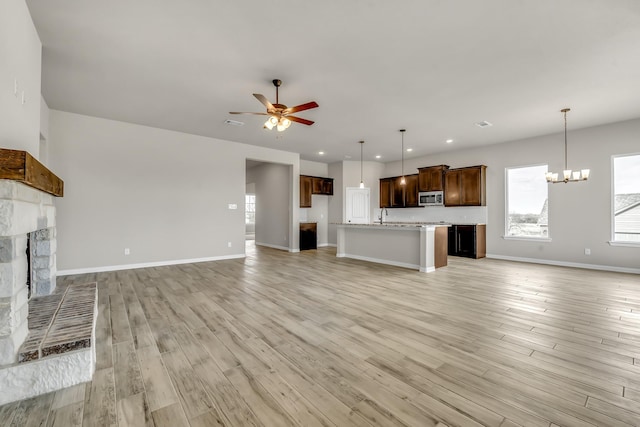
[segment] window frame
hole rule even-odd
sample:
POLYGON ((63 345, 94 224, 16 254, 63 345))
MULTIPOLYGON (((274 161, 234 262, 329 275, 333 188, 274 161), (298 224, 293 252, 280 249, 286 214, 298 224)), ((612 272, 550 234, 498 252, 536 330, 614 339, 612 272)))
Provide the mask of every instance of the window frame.
POLYGON ((631 247, 640 248, 640 242, 622 241, 615 240, 615 199, 616 195, 615 184, 615 158, 640 156, 640 152, 635 152, 633 153, 617 154, 611 155, 611 173, 610 210, 610 239, 608 243, 612 246, 631 247))
POLYGON ((256 220, 255 216, 256 210, 256 196, 257 195, 249 193, 245 194, 245 206, 244 204, 245 210, 245 225, 252 224, 256 225, 255 224, 255 220, 256 220), (253 222, 247 222, 247 213, 249 212, 247 208, 248 205, 253 205, 253 222), (251 203, 247 202, 247 198, 249 197, 252 196, 253 198, 253 202, 251 203))
MULTIPOLYGON (((504 170, 504 216, 504 230, 503 239, 508 240, 512 240, 536 242, 551 242, 551 228, 549 223, 547 226, 547 236, 518 236, 509 234, 509 171, 515 169, 531 168, 545 166, 547 172, 549 169, 549 163, 537 163, 535 164, 531 164, 515 166, 506 166, 504 170)), ((550 208, 549 191, 547 189, 547 206, 548 212, 550 208)), ((544 173, 541 177, 544 179, 544 173)), ((548 221, 549 219, 549 215, 547 215, 548 221)))

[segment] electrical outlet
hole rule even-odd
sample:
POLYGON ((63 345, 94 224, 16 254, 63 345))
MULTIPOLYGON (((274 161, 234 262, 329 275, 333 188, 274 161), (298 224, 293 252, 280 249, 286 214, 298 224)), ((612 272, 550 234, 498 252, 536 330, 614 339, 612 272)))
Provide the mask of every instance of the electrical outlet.
POLYGON ((590 248, 585 248, 584 250, 584 254, 587 255, 591 255, 591 251, 590 248))
POLYGON ((126 255, 130 255, 130 248, 125 248, 124 250, 124 254, 126 255))
POLYGON ((228 247, 231 248, 232 247, 232 243, 230 240, 228 243, 228 247))

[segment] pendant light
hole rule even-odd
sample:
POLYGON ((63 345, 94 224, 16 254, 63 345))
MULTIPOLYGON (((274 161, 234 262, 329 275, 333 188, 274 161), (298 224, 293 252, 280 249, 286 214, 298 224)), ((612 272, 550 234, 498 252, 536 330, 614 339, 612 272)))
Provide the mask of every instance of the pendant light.
POLYGON ((361 154, 361 160, 360 158, 361 168, 361 180, 359 186, 360 189, 365 188, 363 180, 363 149, 364 141, 359 141, 361 154))
POLYGON ((402 137, 402 146, 401 165, 401 175, 402 175, 400 183, 400 184, 405 186, 406 182, 404 174, 404 134, 406 131, 406 129, 400 129, 400 130, 402 137))
POLYGON ((570 110, 570 108, 565 108, 561 110, 564 116, 564 162, 563 179, 558 181, 559 173, 548 172, 544 175, 548 183, 554 183, 565 182, 563 183, 583 181, 588 179, 590 174, 590 169, 585 169, 573 171, 568 168, 567 159, 567 114, 570 110))

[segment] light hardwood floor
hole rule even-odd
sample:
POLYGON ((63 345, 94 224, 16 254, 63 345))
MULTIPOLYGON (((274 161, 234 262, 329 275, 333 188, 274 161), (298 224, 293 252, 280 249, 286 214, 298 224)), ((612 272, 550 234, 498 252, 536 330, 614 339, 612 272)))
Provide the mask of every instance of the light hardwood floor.
POLYGON ((249 246, 247 259, 152 268, 60 278, 61 283, 99 282, 99 314, 97 332, 97 368, 93 381, 50 394, 0 407, 1 426, 351 426, 615 426, 640 425, 640 276, 480 259, 449 258, 449 266, 429 274, 335 257, 335 249, 327 248, 295 254, 249 246))

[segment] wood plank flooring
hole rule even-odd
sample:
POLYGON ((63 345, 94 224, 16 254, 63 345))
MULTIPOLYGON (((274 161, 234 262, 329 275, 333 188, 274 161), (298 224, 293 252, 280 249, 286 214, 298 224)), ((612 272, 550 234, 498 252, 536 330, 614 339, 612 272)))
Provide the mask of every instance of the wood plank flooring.
POLYGON ((248 245, 248 257, 244 259, 62 277, 61 284, 98 282, 97 369, 92 382, 0 407, 0 426, 313 426, 636 426, 640 425, 640 276, 483 259, 449 258, 449 266, 429 274, 335 257, 335 249, 327 248, 295 254, 248 245))

